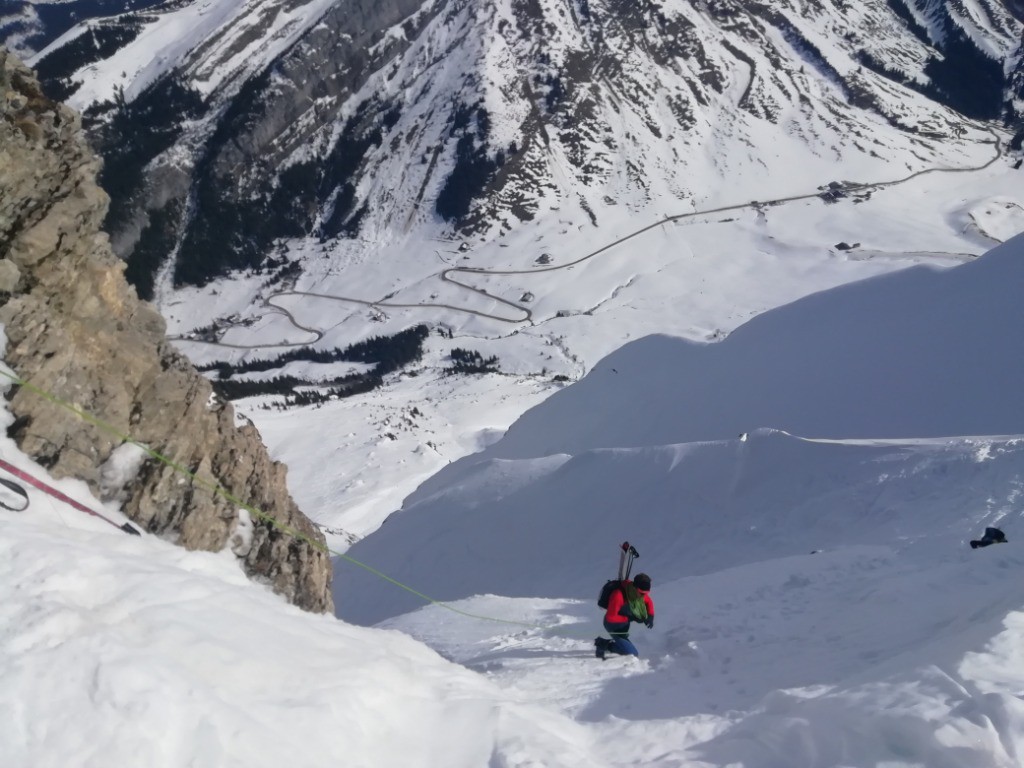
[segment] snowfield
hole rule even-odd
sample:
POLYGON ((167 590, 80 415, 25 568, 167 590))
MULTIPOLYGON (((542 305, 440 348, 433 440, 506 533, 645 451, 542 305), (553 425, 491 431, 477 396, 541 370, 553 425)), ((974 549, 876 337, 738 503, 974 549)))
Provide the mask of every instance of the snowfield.
MULTIPOLYGON (((171 289, 168 263, 156 292, 173 343, 197 365, 268 358, 297 345, 325 350, 427 324, 423 358, 368 394, 285 411, 272 396, 238 401, 236 417, 258 427, 301 509, 324 530, 334 556, 336 617, 305 614, 244 576, 231 552, 191 553, 148 535, 133 538, 30 487, 25 511, 0 510, 0 754, 2 768, 323 768, 1020 768, 1024 763, 1024 289, 1024 175, 1004 129, 964 117, 861 66, 861 52, 915 80, 931 50, 880 3, 782 4, 790 34, 708 3, 664 2, 668 16, 693 22, 691 51, 652 67, 678 29, 658 23, 592 38, 574 19, 581 4, 515 2, 422 4, 423 27, 402 58, 368 72, 357 93, 313 100, 279 137, 286 163, 325 161, 351 110, 381 95, 404 107, 361 161, 356 194, 368 211, 358 237, 275 242, 279 258, 301 263, 285 285, 251 271, 195 288, 171 289), (456 238, 433 204, 455 161, 454 113, 485 104, 493 150, 521 140, 518 175, 491 200, 474 235, 456 238), (594 639, 603 633, 596 597, 628 539, 653 580, 656 625, 631 633, 641 657, 595 659, 594 639), (584 52, 595 59, 572 104, 559 106, 551 77, 584 52), (495 374, 446 376, 455 348, 499 358, 495 374), (564 122, 543 141, 523 130, 541 104, 564 122), (876 108, 855 108, 841 78, 853 75, 876 108), (971 550, 988 525, 1005 530, 1009 542, 971 550), (220 345, 207 343, 201 329, 221 327, 220 345), (621 76, 601 72, 604 51, 621 76)), ((149 168, 185 172, 235 95, 284 52, 296 57, 335 5, 327 0, 199 0, 155 10, 130 44, 74 73, 73 105, 84 108, 122 92, 129 102, 173 69, 215 105, 149 168)), ((973 0, 955 6, 964 27, 1013 70, 1019 64, 1020 23, 973 0)), ((75 479, 55 479, 0 435, 0 456, 120 523, 117 502, 102 503, 75 479)), ((296 363, 246 378, 292 374, 323 382, 364 368, 354 363, 296 363)), ((907 12, 936 39, 945 34, 937 8, 913 2, 907 12)), ((132 474, 140 457, 125 448, 109 470, 132 474)), ((87 29, 87 21, 50 46, 54 51, 87 29)), ((400 24, 379 43, 404 39, 400 24)))
MULTIPOLYGON (((855 284, 766 313, 715 345, 648 340, 627 347, 517 423, 506 438, 434 477, 375 533, 338 556, 335 589, 340 619, 304 614, 245 578, 229 553, 190 553, 148 536, 129 537, 30 488, 28 510, 0 513, 1 692, 5 766, 299 766, 542 766, 1008 768, 1020 765, 1024 730, 1024 558, 1018 541, 1024 490, 1024 436, 1020 427, 1020 314, 1011 300, 1024 266, 1024 236, 971 263, 946 270, 916 269, 855 284), (637 391, 629 384, 669 377, 693 355, 746 356, 751 348, 817 356, 823 348, 792 342, 797 329, 847 350, 848 367, 832 371, 840 380, 856 368, 862 378, 826 392, 794 362, 749 376, 749 388, 788 375, 788 402, 769 399, 744 434, 714 439, 687 433, 692 414, 660 390, 637 391), (641 552, 635 568, 653 575, 656 627, 633 631, 642 658, 594 659, 593 640, 601 631, 595 593, 615 569, 618 544, 628 538, 641 552), (893 426, 890 416, 926 391, 894 384, 917 368, 934 383, 971 381, 954 413, 943 407, 893 426), (636 423, 661 423, 681 440, 650 439, 614 420, 586 420, 602 397, 609 413, 629 400, 636 423), (858 424, 880 438, 839 436, 845 409, 872 380, 875 395, 858 424), (868 335, 851 354, 851 340, 886 322, 901 301, 907 318, 889 347, 868 335), (1010 542, 972 551, 967 544, 991 524, 1004 529, 1010 542), (783 417, 829 439, 795 435, 769 422, 783 417), (948 434, 960 425, 1005 426, 988 435, 948 434), (946 342, 942 370, 932 370, 931 336, 946 342), (609 374, 627 358, 634 373, 609 374)), ((3 438, 4 457, 97 510, 101 505, 76 481, 54 481, 3 438)), ((745 388, 722 378, 721 401, 734 403, 745 388)), ((693 414, 709 411, 712 399, 693 399, 693 414)))
MULTIPOLYGON (((989 336, 987 322, 1019 323, 1012 286, 1019 275, 1008 276, 1000 318, 987 314, 982 297, 967 293, 978 313, 945 320, 944 300, 957 304, 955 282, 919 310, 907 310, 894 284, 882 319, 854 291, 823 294, 808 303, 847 302, 848 309, 828 316, 833 335, 814 334, 817 319, 783 315, 757 321, 739 335, 752 339, 737 353, 713 345, 765 311, 847 283, 917 267, 906 279, 917 303, 928 282, 944 283, 941 273, 926 277, 928 267, 939 270, 969 262, 1024 225, 1014 214, 1024 200, 1019 191, 1022 174, 1002 159, 987 168, 967 173, 934 173, 873 193, 869 200, 828 204, 816 198, 665 223, 566 269, 552 270, 534 264, 538 254, 551 253, 555 264, 569 264, 648 225, 625 217, 600 237, 561 233, 551 222, 537 228, 537 241, 495 242, 461 254, 454 245, 441 246, 427 270, 411 251, 398 278, 384 267, 390 259, 324 277, 313 289, 326 294, 362 298, 385 296, 397 281, 414 283, 414 293, 390 301, 449 303, 455 308, 372 308, 339 300, 297 296, 277 297, 303 326, 325 330, 320 348, 342 347, 358 338, 396 332, 421 322, 452 330, 454 339, 431 334, 415 376, 395 375, 381 390, 314 408, 276 412, 264 398, 241 402, 239 408, 256 423, 275 456, 289 466, 290 488, 305 512, 328 529, 347 532, 331 540, 336 549, 373 532, 419 485, 448 464, 495 442, 521 414, 603 366, 603 376, 628 378, 613 407, 592 401, 573 417, 601 428, 611 421, 630 422, 629 389, 649 377, 677 396, 635 429, 644 443, 653 427, 663 442, 729 437, 766 425, 804 436, 878 437, 873 428, 894 418, 883 434, 902 437, 918 433, 900 428, 911 416, 895 398, 885 418, 864 419, 861 412, 895 386, 912 391, 916 425, 927 423, 940 403, 951 420, 962 410, 956 387, 972 377, 972 367, 947 365, 946 340, 968 354, 975 339, 989 336), (487 264, 500 257, 504 266, 545 270, 523 275, 457 276, 512 301, 532 292, 530 322, 504 323, 459 311, 462 306, 480 307, 483 300, 440 281, 438 274, 450 266, 487 264), (648 377, 644 366, 611 364, 607 356, 654 333, 671 338, 641 342, 665 347, 664 376, 648 377), (499 357, 500 376, 449 377, 440 373, 456 346, 499 357), (898 366, 873 399, 849 402, 856 388, 878 365, 898 366), (705 387, 699 398, 677 378, 722 356, 731 370, 717 369, 724 381, 697 378, 688 387, 705 387), (799 399, 786 397, 786 378, 803 373, 830 384, 799 399), (884 358, 873 366, 846 357, 840 337, 884 358), (794 334, 761 351, 756 336, 761 323, 775 324, 777 334, 794 334), (804 343, 814 343, 821 363, 789 370, 804 343), (822 433, 803 407, 846 419, 822 433), (783 424, 757 400, 769 397, 797 419, 783 424), (679 409, 714 429, 677 431, 679 409), (934 322, 919 351, 900 340, 934 322), (847 321, 845 311, 863 313, 865 320, 847 321), (927 357, 928 372, 912 370, 927 357), (690 350, 677 362, 676 349, 690 350)), ((279 313, 261 310, 259 325, 231 329, 226 342, 262 345, 249 352, 183 341, 177 345, 196 362, 273 356, 282 350, 264 345, 310 338, 279 313)), ((164 307, 172 332, 211 321, 210 308, 245 307, 258 278, 241 278, 176 293, 175 303, 164 307)), ((1001 431, 998 399, 991 401, 992 418, 967 430, 949 423, 944 435, 1001 431)), ((569 431, 545 430, 549 451, 584 427, 578 423, 569 431)), ((1008 372, 988 377, 986 387, 1014 386, 1008 372)), ((1017 357, 1005 354, 1000 365, 1017 366, 1017 357)), ((510 450, 519 438, 512 432, 501 450, 510 450)), ((507 315, 509 308, 485 307, 507 315)))

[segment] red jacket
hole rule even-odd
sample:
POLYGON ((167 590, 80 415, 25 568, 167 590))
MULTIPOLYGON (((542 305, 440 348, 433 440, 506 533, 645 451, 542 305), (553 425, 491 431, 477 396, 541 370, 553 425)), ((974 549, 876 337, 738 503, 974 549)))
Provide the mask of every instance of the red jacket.
MULTIPOLYGON (((604 621, 614 624, 628 623, 630 620, 637 621, 629 612, 622 589, 616 589, 612 593, 609 599, 608 606, 604 619, 604 621)), ((642 596, 646 606, 648 616, 653 617, 655 612, 654 605, 648 591, 637 589, 638 593, 642 596)))

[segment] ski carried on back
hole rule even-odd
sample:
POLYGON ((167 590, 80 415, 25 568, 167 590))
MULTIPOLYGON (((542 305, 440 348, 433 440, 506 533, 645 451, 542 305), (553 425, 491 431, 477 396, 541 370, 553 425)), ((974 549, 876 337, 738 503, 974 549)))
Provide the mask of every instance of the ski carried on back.
MULTIPOLYGON (((607 580, 600 592, 597 603, 600 608, 607 610, 613 594, 622 589, 623 584, 628 582, 634 560, 639 557, 638 551, 628 541, 624 541, 620 546, 618 573, 617 578, 607 580)), ((598 637, 595 641, 595 656, 604 661, 606 653, 613 643, 608 638, 598 637)))
POLYGON ((626 541, 621 544, 618 573, 618 578, 606 581, 600 592, 597 603, 599 607, 607 609, 610 596, 616 590, 620 588, 622 583, 629 579, 633 561, 640 556, 636 549, 626 541))

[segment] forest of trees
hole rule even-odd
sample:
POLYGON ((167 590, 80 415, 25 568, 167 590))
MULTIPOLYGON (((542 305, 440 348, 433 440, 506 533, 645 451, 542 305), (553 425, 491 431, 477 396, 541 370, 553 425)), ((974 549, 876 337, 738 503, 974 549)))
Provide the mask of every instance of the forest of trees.
POLYGON ((221 397, 231 400, 262 395, 285 395, 287 405, 300 405, 348 396, 373 390, 381 385, 385 376, 420 360, 422 356, 423 344, 429 333, 427 326, 421 324, 390 336, 376 336, 341 349, 323 350, 300 348, 288 351, 272 359, 259 359, 237 364, 221 362, 199 367, 202 372, 216 371, 218 378, 212 382, 215 390, 221 397), (291 362, 299 361, 321 363, 344 362, 356 362, 375 365, 372 371, 350 374, 328 382, 311 382, 292 376, 280 376, 260 381, 235 381, 232 377, 241 374, 276 370, 291 362))
POLYGON ((449 353, 453 364, 445 369, 446 375, 463 374, 487 373, 498 372, 498 356, 491 356, 485 359, 479 352, 456 348, 449 353))
MULTIPOLYGON (((275 395, 284 397, 283 406, 315 404, 371 391, 382 385, 385 376, 419 361, 422 357, 424 342, 429 334, 428 326, 420 324, 392 336, 376 336, 341 349, 322 350, 299 348, 285 352, 273 358, 257 359, 241 363, 218 362, 198 367, 201 372, 215 372, 218 377, 211 382, 218 395, 228 401, 249 397, 275 395), (373 365, 373 370, 340 376, 333 380, 314 382, 291 375, 280 375, 257 381, 234 380, 237 375, 279 370, 289 363, 299 361, 319 363, 355 362, 373 365)), ((455 348, 449 354, 451 365, 444 369, 444 375, 493 373, 499 371, 497 356, 485 357, 477 351, 455 348)))

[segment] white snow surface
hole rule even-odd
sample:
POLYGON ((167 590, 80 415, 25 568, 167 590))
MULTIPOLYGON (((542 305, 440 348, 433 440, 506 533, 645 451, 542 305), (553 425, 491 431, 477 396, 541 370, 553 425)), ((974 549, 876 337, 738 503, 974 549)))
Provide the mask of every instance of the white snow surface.
POLYGON ((1024 309, 1018 297, 1024 282, 1023 236, 973 262, 947 271, 924 265, 818 293, 752 319, 720 343, 696 343, 665 336, 651 336, 631 343, 606 358, 577 386, 557 394, 525 415, 486 456, 516 458, 589 449, 722 439, 759 427, 778 427, 809 437, 852 438, 927 437, 1024 432, 1024 399, 1019 396, 1024 374, 1024 342, 1024 309))
MULTIPOLYGON (((978 362, 1020 356, 1022 325, 1006 297, 1021 285, 1024 236, 970 263, 943 271, 920 268, 841 288, 765 313, 716 345, 637 343, 617 353, 546 405, 546 420, 530 435, 530 414, 515 427, 530 456, 496 458, 505 441, 433 478, 387 523, 338 560, 335 591, 340 619, 303 613, 244 577, 232 553, 189 553, 151 536, 130 537, 31 488, 27 511, 0 513, 0 707, 4 766, 503 766, 646 766, 690 768, 1012 768, 1024 753, 1024 553, 1017 542, 1024 494, 1024 437, 1020 433, 1019 362, 992 371, 978 362), (849 332, 882 324, 899 296, 906 311, 892 345, 866 337, 850 355, 892 402, 926 395, 895 385, 913 363, 929 364, 929 337, 948 342, 943 372, 956 382, 967 368, 979 382, 961 393, 960 416, 935 409, 932 424, 910 420, 890 430, 887 401, 872 401, 864 428, 888 433, 884 438, 804 437, 752 420, 746 435, 707 440, 688 434, 671 401, 638 390, 633 400, 638 419, 660 415, 681 439, 670 443, 660 434, 608 446, 621 427, 557 436, 571 449, 542 448, 600 390, 623 395, 608 367, 628 357, 654 379, 694 354, 747 355, 746 338, 796 356, 792 335, 804 327, 807 356, 819 355, 813 335, 846 347, 849 332), (655 628, 633 630, 641 658, 594 659, 593 640, 601 631, 595 593, 616 568, 618 544, 628 538, 641 553, 634 569, 653 575, 655 628), (1010 542, 972 551, 966 544, 991 524, 1003 528, 1010 542), (991 434, 948 436, 949 424, 988 424, 991 434), (386 574, 392 582, 367 573, 354 559, 386 574), (930 309, 945 300, 941 322, 930 309), (984 421, 1001 408, 1005 422, 984 421)), ((755 366, 747 389, 789 375, 789 404, 808 404, 807 424, 827 424, 824 400, 843 410, 842 391, 816 398, 814 380, 790 358, 780 367, 755 366)), ((120 523, 115 503, 102 506, 79 481, 54 479, 1 438, 3 457, 120 523)), ((732 402, 744 387, 723 380, 722 399, 732 402)))
MULTIPOLYGON (((176 6, 165 12, 146 15, 147 22, 138 37, 119 51, 116 57, 91 64, 82 69, 75 77, 82 84, 67 103, 80 110, 96 102, 112 100, 121 87, 125 98, 131 101, 161 76, 178 65, 201 45, 205 45, 202 62, 196 64, 192 85, 203 94, 208 94, 225 82, 256 70, 288 48, 310 27, 314 25, 332 4, 334 0, 312 0, 284 6, 276 0, 200 0, 176 6), (226 51, 245 35, 246 25, 238 23, 243 19, 260 28, 263 38, 250 41, 229 55, 226 51), (253 55, 257 49, 260 55, 258 62, 253 55)), ((27 60, 30 67, 87 30, 87 22, 73 28, 27 60)))
MULTIPOLYGON (((430 335, 421 365, 371 393, 310 408, 277 412, 256 398, 238 406, 257 425, 275 457, 289 466, 290 487, 303 511, 329 530, 344 532, 330 541, 337 549, 373 532, 421 483, 448 464, 495 442, 521 414, 589 373, 618 348, 654 334, 676 338, 641 343, 690 348, 689 359, 711 359, 726 353, 703 343, 724 339, 755 316, 819 291, 913 267, 945 269, 969 261, 1024 229, 1020 171, 1002 159, 976 171, 929 173, 894 186, 874 190, 870 199, 826 204, 816 197, 681 219, 634 234, 680 209, 651 210, 641 216, 626 212, 597 231, 580 228, 558 211, 513 235, 460 250, 455 242, 427 242, 415 248, 382 248, 383 256, 338 266, 340 256, 298 243, 292 257, 302 259, 308 274, 296 289, 378 303, 372 307, 351 301, 293 294, 273 297, 301 326, 325 332, 317 348, 341 347, 369 336, 394 333, 420 322, 453 330, 454 338, 430 335), (498 356, 501 375, 450 378, 439 373, 456 347, 498 356), (479 266, 484 269, 520 269, 524 274, 457 274, 458 279, 510 300, 530 309, 533 318, 521 323, 522 313, 439 279, 449 266, 479 266), (517 321, 503 322, 467 312, 478 309, 517 321), (550 255, 554 271, 535 262, 544 252, 550 255), (390 304, 428 304, 420 309, 390 304)), ((312 335, 257 300, 259 276, 243 277, 178 292, 162 308, 171 332, 181 334, 232 313, 259 318, 252 325, 239 324, 224 335, 226 343, 257 346, 249 352, 179 340, 178 346, 197 363, 270 357, 282 351, 272 344, 308 342, 312 335)), ((897 365, 896 343, 918 322, 894 292, 889 309, 896 314, 891 331, 867 313, 880 355, 897 365)), ((879 437, 869 430, 816 432, 739 413, 728 413, 729 427, 697 437, 727 438, 763 425, 806 436, 879 437)), ((737 369, 727 383, 742 387, 752 377, 783 375, 772 360, 745 363, 739 355, 727 355, 737 369)), ((972 327, 983 339, 989 331, 968 317, 964 329, 951 328, 940 306, 931 305, 932 317, 958 341, 970 345, 972 327)), ((742 204, 744 176, 707 185, 722 203, 742 204)), ((795 168, 785 187, 811 193, 825 181, 795 168)), ((799 333, 787 347, 794 354, 813 328, 778 318, 799 333)), ((927 338, 933 364, 942 366, 942 332, 927 338)), ((822 337, 823 353, 843 361, 839 346, 822 337)), ((677 404, 654 421, 677 421, 677 404)), ((917 410, 934 400, 929 382, 917 410)), ((813 299, 822 304, 848 295, 841 292, 813 299)), ((943 281, 938 274, 911 279, 912 283, 943 281)), ((829 321, 845 334, 843 316, 837 313, 829 321)), ((602 424, 616 416, 603 411, 592 420, 602 424)), ((839 376, 822 364, 814 376, 839 376)), ((563 437, 548 429, 552 449, 563 437)), ((866 326, 861 342, 874 349, 866 326)), ((619 371, 620 375, 642 378, 642 372, 619 371)), ((951 398, 953 385, 939 382, 951 398)), ((756 334, 757 323, 739 336, 756 334)), ((967 378, 967 369, 949 375, 967 378)))
MULTIPOLYGON (((602 110, 572 126, 577 137, 524 144, 524 122, 536 107, 521 88, 524 77, 545 77, 595 44, 573 20, 583 9, 552 0, 530 6, 547 21, 540 44, 508 1, 422 5, 416 14, 431 18, 395 64, 380 68, 312 140, 317 102, 279 138, 281 151, 302 136, 288 162, 323 160, 353 108, 370 96, 389 96, 403 106, 390 136, 369 151, 357 187, 368 214, 358 237, 320 243, 316 237, 277 244, 302 269, 293 286, 266 286, 266 275, 245 275, 175 292, 158 283, 158 304, 178 348, 196 363, 263 358, 305 343, 326 351, 422 323, 452 331, 454 338, 431 335, 421 367, 392 378, 381 390, 312 408, 276 413, 274 399, 250 399, 239 407, 290 471, 290 488, 304 511, 329 531, 337 549, 374 532, 418 485, 447 464, 492 443, 525 411, 586 374, 621 345, 657 333, 698 342, 722 339, 755 315, 821 290, 922 263, 946 267, 971 259, 1023 229, 1021 179, 998 128, 965 118, 861 66, 862 50, 922 83, 928 50, 883 3, 824 2, 814 14, 797 1, 778 4, 800 34, 759 41, 717 19, 714 4, 662 2, 664 15, 690 26, 723 81, 707 85, 698 55, 658 66, 629 30, 610 29, 601 42, 623 66, 622 78, 593 82, 602 110), (526 153, 524 176, 511 188, 532 213, 524 222, 497 202, 486 229, 460 242, 431 205, 456 158, 449 117, 454 103, 486 105, 493 149, 516 142, 526 153), (456 346, 498 356, 501 374, 466 381, 440 375, 456 346), (832 71, 859 75, 883 113, 852 107, 832 71), (849 182, 848 196, 831 205, 815 196, 830 183, 849 182), (196 330, 229 325, 218 348, 195 340, 196 330), (678 104, 694 108, 692 127, 679 124, 678 104), (554 66, 524 72, 522 62, 539 62, 541 52, 554 66), (449 274, 464 286, 443 279, 453 266, 479 271, 449 274), (439 148, 438 165, 422 161, 439 148), (818 53, 794 42, 801 35, 818 53)), ((224 104, 244 81, 320 26, 330 0, 197 0, 146 13, 146 28, 132 43, 73 75, 82 85, 70 102, 83 109, 123 89, 129 101, 171 69, 217 104, 224 104)), ((974 2, 957 7, 965 25, 1004 58, 1020 47, 1020 22, 1007 12, 974 2)), ((184 128, 183 139, 153 161, 177 175, 207 138, 220 109, 184 128)), ((934 15, 933 4, 920 0, 911 11, 924 20, 934 15)), ((652 27, 644 32, 651 45, 670 32, 652 27)), ((323 382, 333 374, 293 365, 323 382)), ((589 3, 593 15, 604 17, 604 2, 589 3)), ((398 24, 385 39, 406 34, 398 24)))
MULTIPOLYGON (((323 333, 322 350, 425 323, 454 335, 430 335, 422 362, 368 395, 282 412, 267 397, 238 404, 289 471, 289 488, 335 549, 337 618, 306 615, 244 578, 233 553, 188 553, 149 536, 131 537, 32 490, 29 510, 1 513, 0 743, 4 766, 324 766, 810 768, 1009 768, 1024 765, 1024 556, 1018 542, 1024 487, 1022 240, 977 258, 1024 229, 1021 171, 998 152, 989 126, 965 123, 963 134, 921 144, 866 118, 857 124, 879 149, 835 150, 831 129, 816 138, 780 132, 733 109, 753 76, 741 66, 694 139, 679 138, 677 160, 649 155, 631 112, 606 130, 620 151, 599 157, 604 179, 588 201, 600 220, 591 227, 580 203, 539 186, 536 221, 459 245, 427 216, 403 236, 383 205, 359 242, 285 244, 304 269, 293 294, 272 296, 256 274, 163 295, 159 305, 177 345, 197 363, 262 358, 323 333), (629 538, 654 581, 656 627, 633 632, 642 658, 595 660, 592 641, 602 631, 595 596, 629 538), (455 347, 499 355, 501 374, 460 378, 441 373, 455 347), (457 276, 533 314, 439 279, 453 265, 505 272, 457 276), (230 316, 238 321, 222 340, 235 350, 187 339, 194 330, 230 316), (862 192, 829 205, 812 195, 832 180, 852 180, 862 192), (624 161, 662 168, 644 195, 630 187, 624 161), (1005 529, 1010 542, 976 551, 966 545, 990 524, 1005 529)), ((170 9, 119 55, 80 73, 79 107, 108 97, 122 84, 131 98, 205 39, 214 56, 189 63, 197 88, 226 90, 317 22, 326 0, 274 12, 274 3, 207 0, 170 9), (250 20, 264 21, 271 34, 229 58, 250 20)), ((54 481, 1 438, 1 455, 120 522, 115 496, 103 505, 73 480, 54 481)), ((413 155, 396 154, 368 179, 388 192, 420 186, 413 155)), ((891 89, 915 125, 942 127, 914 94, 891 89)), ((452 58, 431 82, 447 100, 468 61, 452 58)), ((483 70, 497 82, 520 76, 494 46, 483 70)), ((493 104, 496 136, 515 124, 517 103, 493 104)), ((847 61, 825 36, 807 33, 834 67, 847 61)), ((568 190, 578 186, 556 153, 551 174, 568 190)), ((457 30, 424 36, 421 60, 457 30)), ((921 53, 912 45, 896 63, 915 74, 921 53)), ((829 101, 830 82, 807 77, 813 97, 829 101)), ((556 53, 574 50, 575 41, 559 34, 547 41, 556 53)), ((412 110, 402 118, 430 127, 437 116, 412 110)), ((336 371, 301 365, 290 369, 316 378, 336 371)), ((132 461, 117 461, 114 476, 131 477, 132 461)), ((231 546, 246 547, 243 524, 231 546)), ((963 13, 981 25, 974 2, 963 13)))

